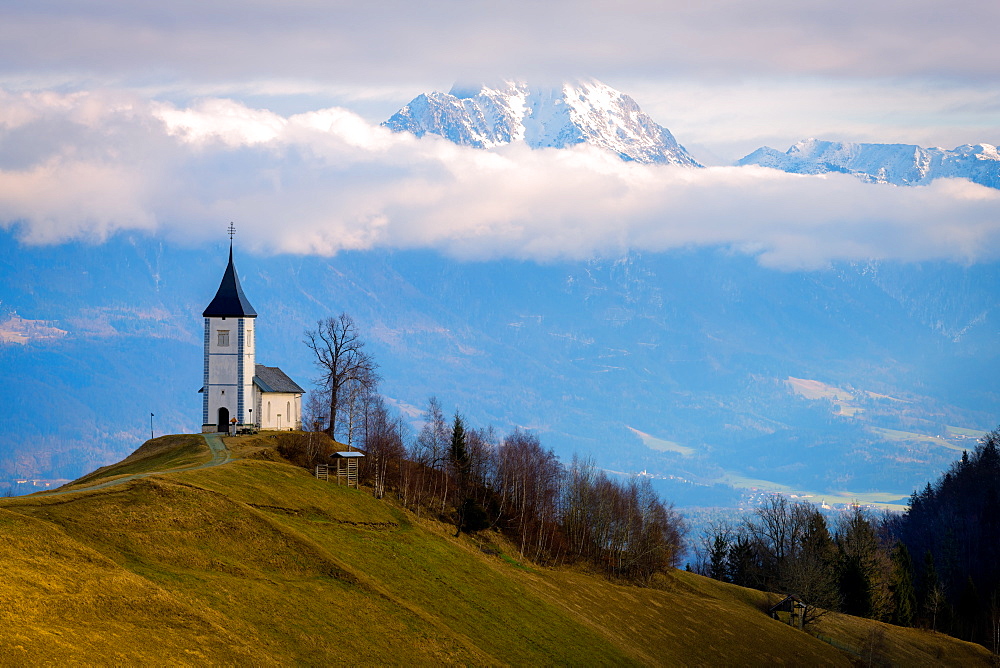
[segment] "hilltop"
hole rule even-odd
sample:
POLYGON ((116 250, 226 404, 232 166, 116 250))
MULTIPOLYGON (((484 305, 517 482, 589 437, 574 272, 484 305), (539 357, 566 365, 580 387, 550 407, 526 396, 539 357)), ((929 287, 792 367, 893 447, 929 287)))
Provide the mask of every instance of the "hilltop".
POLYGON ((120 663, 389 664, 410 663, 643 665, 805 663, 812 665, 849 665, 857 653, 906 665, 940 662, 987 665, 991 656, 980 647, 943 636, 830 614, 816 627, 828 643, 769 618, 762 610, 777 597, 677 571, 645 587, 622 585, 579 570, 543 568, 519 561, 514 550, 490 532, 454 538, 450 527, 415 515, 367 493, 319 480, 280 459, 268 437, 226 439, 226 457, 210 449, 201 435, 163 437, 147 443, 131 457, 58 491, 0 501, 0 559, 4 565, 0 661, 6 664, 62 662, 120 663), (80 486, 114 482, 103 489, 80 486))

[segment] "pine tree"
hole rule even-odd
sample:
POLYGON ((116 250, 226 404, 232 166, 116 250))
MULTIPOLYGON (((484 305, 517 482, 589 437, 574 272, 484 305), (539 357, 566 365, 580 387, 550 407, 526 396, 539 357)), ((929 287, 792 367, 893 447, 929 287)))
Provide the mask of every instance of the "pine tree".
POLYGON ((839 583, 842 596, 842 610, 849 614, 881 620, 889 616, 891 603, 887 580, 888 560, 879 543, 874 524, 861 507, 855 504, 849 514, 843 518, 836 539, 840 553, 839 583))
POLYGON ((455 497, 457 501, 456 537, 465 527, 465 517, 470 505, 469 478, 470 461, 467 448, 465 428, 461 416, 456 412, 451 432, 450 455, 450 466, 455 479, 456 493, 455 497))
POLYGON ((723 535, 717 534, 713 541, 709 553, 708 576, 714 579, 726 582, 730 581, 729 580, 726 563, 730 547, 729 543, 723 535))
POLYGON ((837 610, 840 604, 840 594, 838 588, 836 566, 837 550, 829 533, 825 517, 814 507, 802 503, 800 512, 807 514, 801 539, 787 570, 787 589, 796 593, 810 606, 817 606, 826 610, 837 610))
POLYGON ((913 564, 908 550, 903 542, 896 542, 891 554, 892 570, 890 582, 893 604, 892 623, 902 626, 911 626, 916 609, 916 596, 913 585, 913 564))

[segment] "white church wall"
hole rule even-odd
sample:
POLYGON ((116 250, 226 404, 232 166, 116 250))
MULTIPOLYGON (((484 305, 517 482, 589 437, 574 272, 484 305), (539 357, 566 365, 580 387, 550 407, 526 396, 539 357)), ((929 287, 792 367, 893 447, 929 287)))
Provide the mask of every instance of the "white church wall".
POLYGON ((259 393, 259 406, 260 416, 259 424, 261 429, 268 430, 285 430, 301 428, 301 395, 290 393, 259 393))
POLYGON ((217 355, 213 359, 209 369, 209 382, 212 386, 221 384, 230 385, 235 388, 237 375, 237 361, 238 357, 234 355, 217 355))
POLYGON ((220 408, 225 406, 231 419, 235 417, 240 424, 250 423, 254 406, 252 399, 254 390, 253 379, 255 353, 254 319, 233 317, 221 318, 208 318, 208 353, 210 361, 208 379, 208 422, 203 425, 203 431, 216 431, 210 426, 216 426, 220 408), (243 369, 242 386, 244 398, 242 415, 239 409, 240 365, 243 369))
POLYGON ((227 409, 229 417, 238 417, 237 410, 237 400, 236 385, 228 387, 218 386, 211 386, 207 389, 209 400, 209 423, 203 426, 203 431, 213 432, 217 430, 217 421, 219 418, 219 409, 223 407, 227 409))

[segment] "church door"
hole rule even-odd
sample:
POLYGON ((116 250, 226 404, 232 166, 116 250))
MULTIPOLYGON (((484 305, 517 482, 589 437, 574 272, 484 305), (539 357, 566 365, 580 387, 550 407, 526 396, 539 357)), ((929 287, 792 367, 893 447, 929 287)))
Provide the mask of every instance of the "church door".
POLYGON ((227 407, 220 407, 218 411, 218 419, 217 432, 229 432, 229 427, 230 415, 227 407))

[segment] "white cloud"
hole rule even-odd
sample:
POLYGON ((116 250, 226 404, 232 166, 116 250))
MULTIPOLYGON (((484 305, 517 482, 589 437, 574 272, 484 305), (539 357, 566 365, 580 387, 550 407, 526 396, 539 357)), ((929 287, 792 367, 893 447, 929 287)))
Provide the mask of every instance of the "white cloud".
POLYGON ((764 145, 783 151, 799 140, 814 137, 830 141, 915 144, 950 149, 963 144, 1000 143, 1000 94, 995 86, 983 86, 966 82, 912 81, 893 79, 842 79, 833 81, 810 77, 789 77, 777 79, 717 81, 686 79, 666 83, 638 78, 607 82, 632 95, 649 115, 670 128, 680 142, 704 162, 728 165, 764 145))
POLYGON ((91 76, 112 76, 133 82, 169 78, 207 80, 288 79, 382 83, 432 76, 454 77, 595 75, 600 77, 660 73, 702 76, 793 74, 888 76, 932 75, 996 80, 1000 51, 994 32, 1000 21, 1000 8, 994 3, 964 0, 944 4, 936 0, 891 0, 875 3, 864 0, 759 0, 715 0, 708 2, 628 0, 612 3, 601 0, 514 0, 504 3, 459 3, 447 0, 321 3, 314 0, 123 3, 118 0, 42 0, 5 7, 0 30, 0 60, 7 75, 44 76, 60 70, 81 79, 91 76))
POLYGON ((1000 42, 993 33, 1000 22, 1000 4, 973 0, 941 1, 795 0, 715 0, 697 3, 677 0, 563 0, 480 3, 445 0, 322 3, 314 0, 124 3, 119 0, 40 0, 9 4, 0 11, 0 87, 10 90, 126 88, 185 106, 202 96, 233 98, 286 115, 308 109, 345 105, 381 121, 415 94, 461 81, 518 77, 542 84, 574 77, 597 77, 633 95, 703 161, 725 165, 765 143, 781 149, 809 136, 833 140, 902 142, 951 147, 966 143, 1000 143, 996 92, 1000 79, 1000 42))
POLYGON ((93 94, 0 96, 0 156, 0 206, 0 220, 28 243, 54 243, 73 238, 101 238, 119 230, 142 229, 192 243, 219 236, 229 221, 236 221, 242 243, 264 252, 332 254, 344 249, 430 247, 461 257, 577 258, 618 253, 627 249, 658 250, 692 244, 724 244, 758 254, 762 262, 781 267, 816 267, 833 260, 866 258, 993 260, 1000 256, 1000 192, 963 181, 937 181, 926 187, 871 186, 844 175, 800 176, 759 168, 718 167, 699 170, 625 163, 595 148, 531 150, 519 145, 489 152, 457 146, 440 138, 394 134, 341 108, 284 117, 227 100, 207 99, 184 109, 109 91, 93 94), (46 142, 27 141, 42 132, 46 142))

